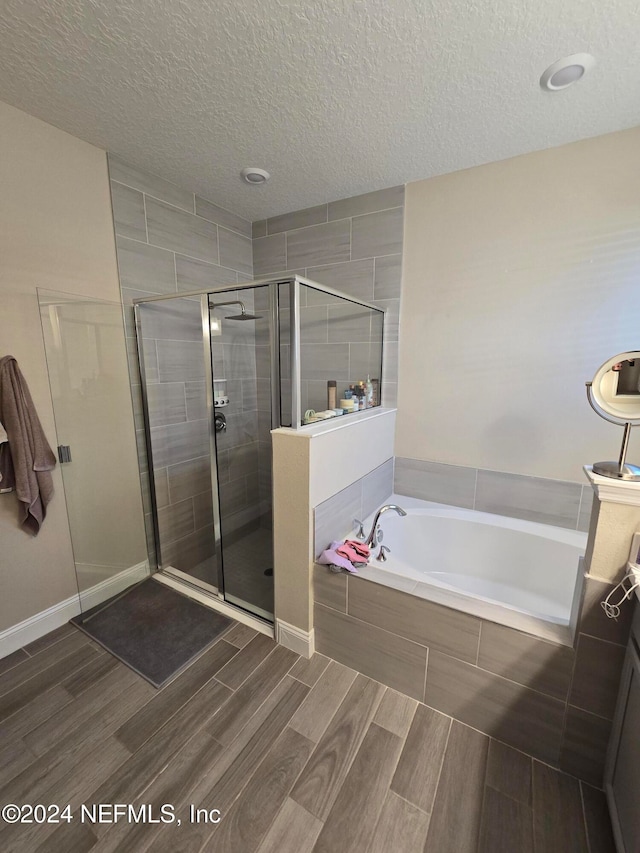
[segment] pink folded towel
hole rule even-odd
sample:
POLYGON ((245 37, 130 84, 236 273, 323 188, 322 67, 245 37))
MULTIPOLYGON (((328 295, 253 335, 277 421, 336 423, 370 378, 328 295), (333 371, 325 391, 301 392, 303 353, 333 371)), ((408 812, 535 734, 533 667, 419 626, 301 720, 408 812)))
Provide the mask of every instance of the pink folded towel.
POLYGON ((356 549, 352 544, 354 543, 347 541, 335 548, 336 553, 347 559, 353 563, 367 563, 369 556, 369 550, 367 546, 362 547, 360 542, 358 545, 361 546, 356 549))

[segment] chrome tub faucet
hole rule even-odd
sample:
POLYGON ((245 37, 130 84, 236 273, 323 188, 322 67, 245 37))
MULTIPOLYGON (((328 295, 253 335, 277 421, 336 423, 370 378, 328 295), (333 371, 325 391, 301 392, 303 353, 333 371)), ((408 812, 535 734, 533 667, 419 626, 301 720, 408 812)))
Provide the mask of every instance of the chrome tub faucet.
POLYGON ((406 511, 397 505, 391 504, 382 506, 377 512, 375 516, 371 530, 364 543, 370 547, 374 547, 380 541, 378 527, 379 518, 384 513, 391 510, 395 511, 399 515, 403 517, 407 515, 406 511))

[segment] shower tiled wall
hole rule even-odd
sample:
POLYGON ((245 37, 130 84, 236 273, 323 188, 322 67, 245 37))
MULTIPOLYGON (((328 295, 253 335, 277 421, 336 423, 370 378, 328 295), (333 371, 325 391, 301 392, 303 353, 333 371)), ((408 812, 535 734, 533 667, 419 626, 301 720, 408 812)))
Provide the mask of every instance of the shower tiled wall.
MULTIPOLYGON (((209 287, 228 286, 253 278, 251 228, 250 222, 162 179, 139 171, 109 154, 109 164, 120 281, 125 314, 130 372, 136 419, 142 489, 150 560, 155 562, 149 485, 133 319, 132 300, 139 297, 179 293, 209 287)), ((208 462, 208 425, 202 407, 204 381, 201 336, 185 316, 172 319, 171 328, 160 326, 153 332, 161 343, 149 347, 145 354, 154 426, 159 439, 155 463, 160 527, 169 546, 169 556, 179 552, 187 570, 211 555, 211 497, 208 462)), ((227 409, 229 426, 222 440, 220 491, 225 504, 235 514, 247 508, 257 490, 257 462, 254 449, 257 439, 257 418, 253 376, 238 372, 235 388, 228 388, 234 401, 227 409)), ((221 365, 230 354, 231 338, 213 346, 221 365)))
MULTIPOLYGON (((253 245, 254 273, 256 277, 296 273, 387 309, 382 386, 382 404, 395 407, 397 396, 398 335, 403 233, 404 187, 399 186, 259 221, 253 223, 253 245)), ((364 343, 356 336, 347 343, 332 340, 329 332, 331 312, 341 310, 332 306, 333 298, 319 293, 308 292, 303 299, 303 320, 319 339, 314 342, 308 334, 302 348, 302 408, 326 408, 326 378, 365 378, 369 361, 363 352, 364 343), (305 372, 305 366, 312 363, 314 370, 305 372)))

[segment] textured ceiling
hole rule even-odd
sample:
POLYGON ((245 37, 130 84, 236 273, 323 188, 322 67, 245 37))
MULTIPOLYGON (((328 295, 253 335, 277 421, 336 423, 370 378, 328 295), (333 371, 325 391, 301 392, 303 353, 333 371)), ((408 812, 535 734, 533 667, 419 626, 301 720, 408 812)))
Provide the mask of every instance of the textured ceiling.
POLYGON ((640 13, 636 0, 408 0, 4 0, 0 20, 0 99, 213 200, 252 220, 384 187, 431 176, 640 124, 640 53, 637 49, 640 13), (566 92, 542 93, 537 82, 546 65, 565 55, 584 51, 594 54, 598 63, 588 77, 566 92), (237 175, 244 165, 262 166, 272 173, 270 184, 256 189, 244 185, 237 175))

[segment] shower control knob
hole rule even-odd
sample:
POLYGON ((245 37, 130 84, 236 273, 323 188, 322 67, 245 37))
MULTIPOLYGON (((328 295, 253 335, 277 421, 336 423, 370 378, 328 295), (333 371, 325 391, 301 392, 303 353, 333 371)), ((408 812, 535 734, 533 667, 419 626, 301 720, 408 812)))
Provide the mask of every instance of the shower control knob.
POLYGON ((215 429, 216 433, 226 431, 227 427, 226 419, 224 414, 220 413, 216 413, 214 420, 215 429))

